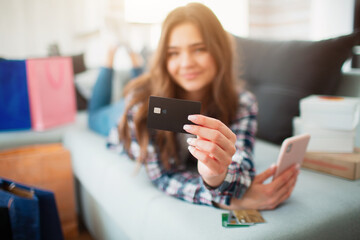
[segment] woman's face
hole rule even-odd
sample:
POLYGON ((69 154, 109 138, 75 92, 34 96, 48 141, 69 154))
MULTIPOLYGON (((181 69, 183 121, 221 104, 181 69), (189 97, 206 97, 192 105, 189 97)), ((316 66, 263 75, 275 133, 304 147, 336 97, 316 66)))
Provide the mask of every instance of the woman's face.
POLYGON ((206 47, 199 29, 193 23, 182 23, 173 28, 170 33, 167 51, 167 69, 174 81, 185 91, 184 94, 190 98, 202 98, 206 92, 207 88, 213 80, 217 71, 215 60, 206 47))

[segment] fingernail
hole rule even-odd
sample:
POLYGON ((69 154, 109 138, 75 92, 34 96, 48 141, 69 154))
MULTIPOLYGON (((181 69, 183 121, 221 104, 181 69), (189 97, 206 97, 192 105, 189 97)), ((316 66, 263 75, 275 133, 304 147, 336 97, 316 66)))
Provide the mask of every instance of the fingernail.
POLYGON ((299 170, 301 166, 299 163, 297 164, 296 165, 296 169, 299 170))
POLYGON ((272 164, 271 164, 270 168, 272 169, 276 167, 276 164, 274 163, 272 164))
POLYGON ((196 115, 189 115, 188 118, 188 120, 193 121, 195 121, 197 119, 196 115))
POLYGON ((188 144, 193 145, 194 145, 195 141, 195 139, 193 138, 188 138, 187 141, 188 144))
POLYGON ((188 150, 192 153, 195 149, 193 146, 188 146, 188 150))
POLYGON ((183 127, 184 130, 190 130, 191 129, 191 125, 185 124, 183 127))

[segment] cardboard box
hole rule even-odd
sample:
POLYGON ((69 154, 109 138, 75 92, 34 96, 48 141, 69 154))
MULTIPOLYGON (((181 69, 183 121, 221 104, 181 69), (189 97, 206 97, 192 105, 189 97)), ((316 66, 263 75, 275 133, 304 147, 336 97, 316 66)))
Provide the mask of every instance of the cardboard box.
POLYGON ((304 160, 302 164, 302 167, 322 172, 341 177, 352 180, 360 179, 360 149, 356 148, 354 153, 325 153, 309 152, 305 154, 304 160))

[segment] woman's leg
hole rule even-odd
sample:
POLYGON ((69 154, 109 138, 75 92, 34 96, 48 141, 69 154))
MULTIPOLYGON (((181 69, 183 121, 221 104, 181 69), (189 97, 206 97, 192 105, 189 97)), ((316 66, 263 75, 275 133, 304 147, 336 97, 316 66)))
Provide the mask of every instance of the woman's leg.
POLYGON ((89 102, 88 109, 88 122, 89 128, 98 133, 102 135, 107 136, 111 128, 115 126, 117 122, 118 118, 123 110, 123 100, 119 103, 110 105, 111 99, 111 90, 112 86, 113 70, 109 68, 102 67, 95 85, 93 89, 93 92, 89 102))
MULTIPOLYGON (((107 61, 104 67, 100 68, 100 72, 92 93, 92 95, 88 105, 88 122, 89 128, 98 133, 105 136, 109 134, 110 129, 118 123, 119 119, 123 112, 125 107, 124 100, 122 99, 115 103, 111 104, 112 83, 112 79, 114 74, 112 67, 113 63, 113 59, 116 51, 116 48, 109 50, 107 61)), ((134 52, 130 56, 133 64, 133 68, 131 70, 131 77, 134 78, 140 75, 143 71, 143 67, 139 65, 141 64, 134 52)))
POLYGON ((108 68, 104 67, 101 67, 99 73, 98 77, 92 91, 92 93, 88 106, 88 111, 91 113, 95 112, 105 106, 109 105, 111 100, 111 96, 112 92, 111 93, 112 83, 113 73, 113 69, 108 68))

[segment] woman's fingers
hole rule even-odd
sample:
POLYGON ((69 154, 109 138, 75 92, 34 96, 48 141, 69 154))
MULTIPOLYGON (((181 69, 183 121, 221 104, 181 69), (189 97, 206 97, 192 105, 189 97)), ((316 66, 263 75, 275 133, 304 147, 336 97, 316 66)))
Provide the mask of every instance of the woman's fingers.
POLYGON ((292 191, 293 191, 296 184, 297 176, 298 175, 294 175, 281 189, 279 189, 275 197, 275 199, 272 205, 270 205, 270 208, 275 208, 280 204, 286 200, 291 196, 292 191))
POLYGON ((236 135, 223 123, 220 120, 202 115, 198 114, 199 115, 190 115, 188 116, 188 120, 194 123, 204 127, 209 128, 216 130, 217 130, 220 132, 227 138, 233 142, 237 141, 236 140, 236 135))
POLYGON ((255 177, 253 182, 256 183, 262 183, 266 180, 274 175, 276 170, 276 165, 272 165, 272 166, 268 168, 268 169, 261 173, 255 176, 255 177))
POLYGON ((281 195, 280 193, 279 201, 279 204, 283 202, 289 198, 295 187, 297 179, 297 176, 294 176, 294 178, 292 178, 289 182, 286 187, 286 191, 283 191, 281 195))
POLYGON ((232 156, 235 154, 236 150, 235 146, 236 138, 235 134, 224 124, 219 120, 201 115, 191 115, 187 118, 195 124, 189 124, 184 125, 184 130, 187 132, 197 136, 197 138, 188 139, 189 146, 189 150, 194 157, 199 160, 198 165, 198 170, 204 181, 212 186, 219 185, 224 179, 228 167, 232 161, 232 156))
POLYGON ((205 165, 207 166, 207 168, 211 171, 210 174, 211 175, 219 175, 225 172, 227 168, 227 166, 225 166, 218 161, 207 154, 196 148, 192 146, 189 146, 189 150, 192 155, 205 165))
POLYGON ((269 199, 268 206, 271 210, 272 209, 276 207, 290 197, 291 194, 296 184, 297 177, 299 172, 299 170, 294 166, 293 168, 289 169, 289 170, 286 175, 282 174, 285 177, 277 182, 278 178, 273 182, 269 184, 268 185, 268 186, 270 190, 268 193, 269 199))
POLYGON ((228 157, 225 151, 216 144, 212 142, 199 138, 188 138, 187 140, 188 144, 209 155, 214 158, 218 160, 222 160, 224 161, 219 161, 221 165, 221 163, 222 163, 227 166, 228 165, 231 163, 231 158, 228 157))
POLYGON ((231 141, 227 138, 220 132, 217 130, 197 125, 184 125, 184 130, 201 138, 215 143, 231 156, 235 153, 236 149, 235 148, 234 142, 231 141))
POLYGON ((190 133, 198 136, 198 138, 207 140, 216 144, 221 148, 231 157, 235 154, 236 150, 235 145, 236 139, 236 135, 224 124, 219 120, 201 115, 189 115, 188 119, 198 125, 189 125, 191 124, 184 125, 184 130, 190 133))
POLYGON ((294 165, 285 171, 278 177, 273 181, 275 191, 279 189, 289 181, 293 176, 293 175, 297 175, 300 167, 298 164, 296 164, 294 165))

